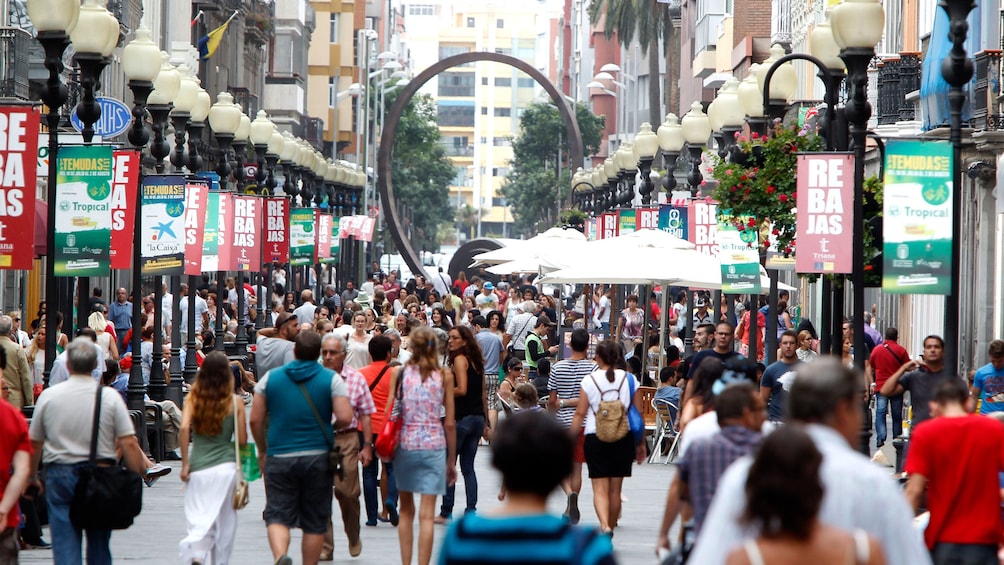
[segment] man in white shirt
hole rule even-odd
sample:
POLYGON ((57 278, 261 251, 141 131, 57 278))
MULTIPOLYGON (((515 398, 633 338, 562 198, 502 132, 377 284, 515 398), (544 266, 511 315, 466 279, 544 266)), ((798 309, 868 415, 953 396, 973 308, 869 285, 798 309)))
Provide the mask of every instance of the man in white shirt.
POLYGON ((293 315, 296 316, 301 324, 308 323, 312 324, 314 322, 316 306, 314 304, 312 291, 306 289, 301 292, 301 298, 302 304, 293 311, 293 315))
POLYGON ((503 346, 507 348, 511 345, 515 356, 522 360, 526 360, 526 337, 529 332, 533 330, 536 325, 536 316, 534 313, 536 307, 536 303, 532 301, 525 301, 517 308, 518 315, 510 317, 507 323, 503 337, 503 346))
POLYGON ((613 289, 608 287, 606 290, 598 294, 598 298, 594 296, 594 301, 593 322, 594 326, 599 328, 605 333, 609 335, 611 314, 611 300, 613 289))
POLYGON ((498 297, 494 292, 494 285, 489 281, 485 281, 482 287, 482 292, 475 297, 475 303, 479 311, 484 315, 491 311, 499 309, 499 301, 498 297))
MULTIPOLYGON (((189 288, 187 284, 183 283, 179 287, 182 295, 180 300, 181 324, 180 328, 182 341, 182 345, 186 344, 188 340, 188 312, 189 288)), ((204 328, 208 327, 209 321, 207 301, 195 294, 195 335, 200 336, 204 328)))
MULTIPOLYGON (((837 359, 822 359, 800 366, 788 397, 790 419, 803 424, 823 456, 820 477, 825 493, 818 517, 821 522, 850 531, 860 529, 875 537, 884 550, 886 563, 890 565, 923 565, 931 563, 931 558, 912 522, 913 514, 904 496, 886 470, 875 465, 851 446, 857 443, 862 421, 863 380, 857 372, 841 365, 837 359)), ((689 562, 705 565, 724 564, 728 553, 759 533, 740 523, 746 504, 745 485, 752 459, 745 456, 733 464, 721 478, 711 507, 689 562)))

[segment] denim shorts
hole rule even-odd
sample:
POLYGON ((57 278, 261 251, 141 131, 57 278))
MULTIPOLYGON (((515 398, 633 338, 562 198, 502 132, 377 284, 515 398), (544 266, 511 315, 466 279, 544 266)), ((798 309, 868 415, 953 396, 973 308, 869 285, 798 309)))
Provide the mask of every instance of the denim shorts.
POLYGON ((265 468, 266 504, 264 515, 267 525, 278 524, 288 527, 299 527, 307 534, 325 534, 332 515, 333 478, 328 469, 328 455, 323 454, 289 457, 267 457, 265 468))

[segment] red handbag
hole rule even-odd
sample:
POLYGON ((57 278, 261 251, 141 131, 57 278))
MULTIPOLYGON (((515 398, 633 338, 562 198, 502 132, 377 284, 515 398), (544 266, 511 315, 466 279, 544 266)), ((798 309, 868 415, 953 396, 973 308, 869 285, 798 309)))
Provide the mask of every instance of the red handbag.
POLYGON ((400 379, 403 377, 403 370, 397 374, 396 393, 394 399, 395 403, 383 427, 378 434, 374 444, 375 449, 378 456, 381 460, 386 462, 392 460, 399 444, 403 420, 400 414, 401 391, 402 387, 400 379))

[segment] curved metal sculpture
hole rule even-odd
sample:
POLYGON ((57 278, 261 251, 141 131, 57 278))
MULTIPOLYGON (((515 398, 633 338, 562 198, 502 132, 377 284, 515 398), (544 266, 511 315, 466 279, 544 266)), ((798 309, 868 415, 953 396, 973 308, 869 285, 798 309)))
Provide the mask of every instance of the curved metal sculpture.
MULTIPOLYGON (((445 58, 423 71, 406 85, 391 107, 381 136, 378 157, 378 185, 387 222, 397 248, 413 273, 417 274, 425 272, 417 254, 406 237, 398 216, 391 178, 391 152, 395 133, 405 107, 421 87, 432 78, 447 69, 471 62, 486 61, 501 63, 517 69, 527 74, 543 87, 554 102, 566 127, 570 158, 573 167, 583 162, 583 150, 581 136, 574 110, 565 100, 562 94, 546 77, 530 64, 509 55, 486 52, 469 52, 445 58)), ((572 193, 567 198, 570 206, 572 193)))

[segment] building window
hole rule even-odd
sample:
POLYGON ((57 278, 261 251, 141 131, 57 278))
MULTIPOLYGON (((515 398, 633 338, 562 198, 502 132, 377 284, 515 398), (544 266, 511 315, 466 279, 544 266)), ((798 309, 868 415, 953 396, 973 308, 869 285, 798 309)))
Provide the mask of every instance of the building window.
POLYGON ((517 88, 534 88, 536 83, 534 79, 527 77, 522 78, 517 78, 517 88))
POLYGON ((511 78, 506 77, 502 78, 495 78, 495 87, 511 87, 511 78))
POLYGON ((483 86, 487 86, 488 84, 488 78, 486 77, 482 77, 481 82, 481 83, 483 86))
POLYGON ((501 108, 494 108, 494 117, 511 117, 511 108, 505 107, 501 108))
POLYGON ((508 137, 494 137, 493 140, 493 145, 497 147, 504 147, 511 146, 512 138, 508 137))
POLYGON ((475 74, 468 72, 444 72, 439 76, 438 83, 438 94, 442 97, 473 97, 475 89, 475 74))
MULTIPOLYGON (((452 56, 471 52, 471 48, 464 46, 441 46, 439 48, 439 59, 442 60, 452 56)), ((457 65, 457 67, 473 67, 474 63, 466 63, 461 65, 457 65)))
POLYGON ((474 28, 475 26, 475 18, 473 17, 468 17, 467 20, 467 27, 470 28, 474 28))
POLYGON ((338 36, 339 38, 338 30, 339 14, 334 12, 330 14, 330 43, 338 43, 338 36))
POLYGON ((509 167, 493 167, 492 170, 492 176, 497 177, 508 177, 509 173, 509 167))
MULTIPOLYGON (((487 116, 488 114, 488 108, 486 107, 481 107, 481 115, 483 115, 487 116)), ((484 139, 483 137, 482 139, 484 139)))
POLYGON ((337 92, 336 89, 336 82, 334 77, 329 77, 328 85, 329 87, 329 107, 335 107, 336 105, 337 92))
POLYGON ((494 52, 498 54, 511 55, 512 53, 512 49, 508 48, 496 48, 494 52))
POLYGON ((468 127, 474 127, 475 109, 473 105, 446 105, 441 100, 437 108, 438 120, 438 125, 443 126, 468 127))
POLYGON ((497 19, 496 23, 496 27, 499 29, 503 29, 504 27, 504 20, 502 19, 497 19))
POLYGON ((427 4, 413 4, 408 7, 408 14, 415 16, 431 16, 435 14, 435 10, 433 5, 427 4))

